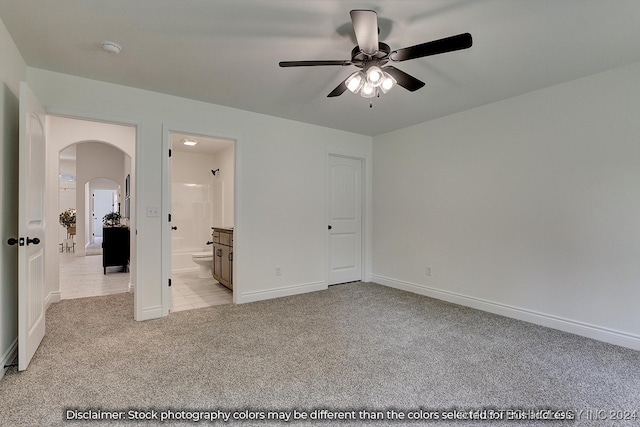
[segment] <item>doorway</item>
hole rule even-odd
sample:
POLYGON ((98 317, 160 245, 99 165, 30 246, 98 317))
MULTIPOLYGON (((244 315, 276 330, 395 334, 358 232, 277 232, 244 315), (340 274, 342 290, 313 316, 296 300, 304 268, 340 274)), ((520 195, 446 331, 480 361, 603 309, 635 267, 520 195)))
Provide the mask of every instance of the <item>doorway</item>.
MULTIPOLYGON (((92 244, 97 244, 102 242, 103 236, 103 220, 106 215, 110 213, 120 213, 118 188, 105 189, 99 188, 95 188, 89 191, 91 195, 92 193, 90 210, 91 214, 91 221, 90 240, 92 244)), ((110 180, 105 180, 104 184, 113 187, 118 187, 117 182, 110 180)))
POLYGON ((327 161, 327 197, 328 241, 327 246, 328 274, 327 283, 330 285, 363 280, 363 251, 364 217, 363 203, 364 201, 363 168, 364 159, 348 156, 329 154, 327 161))
MULTIPOLYGON (((52 212, 47 232, 51 232, 50 240, 54 245, 63 238, 72 239, 70 246, 58 244, 51 254, 52 264, 50 268, 58 273, 57 278, 59 299, 67 299, 106 295, 134 290, 135 259, 131 259, 130 267, 125 266, 105 268, 102 255, 103 217, 110 212, 115 226, 123 228, 134 228, 135 218, 124 210, 125 203, 134 192, 136 127, 55 116, 47 116, 49 149, 52 158, 51 169, 57 176, 50 183, 58 182, 58 191, 54 192, 52 188, 48 196, 52 212), (75 222, 72 227, 64 226, 57 217, 63 212, 72 211, 75 217, 75 222), (128 188, 132 194, 125 194, 128 188)), ((126 253, 133 253, 131 247, 135 245, 135 233, 131 233, 131 239, 125 246, 126 253)))
MULTIPOLYGON (((235 140, 175 132, 169 132, 171 154, 170 159, 170 216, 170 250, 171 300, 170 311, 174 312, 230 303, 233 303, 233 293, 229 286, 217 275, 214 266, 214 260, 218 252, 216 248, 220 241, 214 237, 214 228, 218 229, 223 228, 233 234, 235 201, 234 194, 235 164, 235 140)), ((229 256, 226 264, 231 268, 232 260, 229 256)))

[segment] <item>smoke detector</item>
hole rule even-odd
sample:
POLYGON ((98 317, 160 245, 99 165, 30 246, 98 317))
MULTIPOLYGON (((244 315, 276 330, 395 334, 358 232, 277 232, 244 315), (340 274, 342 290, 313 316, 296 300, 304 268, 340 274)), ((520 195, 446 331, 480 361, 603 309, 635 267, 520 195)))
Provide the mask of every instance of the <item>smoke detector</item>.
POLYGON ((111 54, 116 54, 120 53, 121 49, 122 49, 120 45, 114 42, 110 41, 103 41, 101 45, 103 50, 111 54))

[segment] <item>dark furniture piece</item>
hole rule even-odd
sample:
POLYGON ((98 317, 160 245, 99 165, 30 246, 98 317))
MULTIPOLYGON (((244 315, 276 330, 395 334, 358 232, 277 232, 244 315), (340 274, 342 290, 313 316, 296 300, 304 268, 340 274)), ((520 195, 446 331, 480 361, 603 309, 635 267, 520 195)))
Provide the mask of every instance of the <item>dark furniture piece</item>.
POLYGON ((110 266, 122 266, 123 271, 127 271, 129 261, 130 249, 130 231, 128 227, 103 227, 103 241, 102 245, 103 249, 103 264, 104 274, 106 274, 106 268, 110 266))
POLYGON ((233 286, 233 230, 225 228, 214 228, 212 233, 213 247, 213 253, 214 257, 213 264, 213 277, 221 284, 232 290, 233 286))

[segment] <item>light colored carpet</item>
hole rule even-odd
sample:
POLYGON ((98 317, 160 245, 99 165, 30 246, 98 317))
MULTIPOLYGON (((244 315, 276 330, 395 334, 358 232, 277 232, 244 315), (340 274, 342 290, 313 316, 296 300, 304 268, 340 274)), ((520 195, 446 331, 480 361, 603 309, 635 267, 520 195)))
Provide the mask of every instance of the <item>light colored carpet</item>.
MULTIPOLYGON (((613 423, 593 420, 595 411, 640 411, 640 352, 635 351, 373 284, 353 283, 313 293, 236 306, 226 305, 176 313, 159 320, 137 322, 132 319, 132 294, 61 301, 47 311, 47 335, 27 371, 18 374, 13 367, 0 383, 0 426, 66 425, 64 408, 115 410, 154 410, 294 411, 310 414, 316 409, 343 411, 377 410, 401 412, 515 408, 573 410, 579 419, 574 422, 498 422, 316 421, 288 422, 297 425, 475 425, 614 426, 638 425, 639 420, 613 423)), ((74 425, 137 425, 132 421, 107 423, 81 422, 74 425)), ((283 425, 270 421, 252 421, 241 425, 283 425)), ((215 425, 240 423, 215 421, 215 425)))

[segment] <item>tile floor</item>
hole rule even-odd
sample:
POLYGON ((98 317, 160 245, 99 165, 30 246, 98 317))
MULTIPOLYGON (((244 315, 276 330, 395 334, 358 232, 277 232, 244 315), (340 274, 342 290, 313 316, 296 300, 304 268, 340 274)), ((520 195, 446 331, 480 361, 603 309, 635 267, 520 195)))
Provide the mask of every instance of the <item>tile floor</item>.
MULTIPOLYGON (((128 292, 130 277, 129 272, 122 272, 120 267, 107 267, 107 275, 103 274, 102 257, 98 255, 78 257, 73 253, 62 252, 60 256, 60 282, 62 299, 71 299, 106 295, 118 293, 128 292)), ((173 303, 172 312, 194 309, 216 305, 232 303, 232 292, 212 278, 208 279, 198 279, 197 268, 194 272, 174 273, 172 279, 172 291, 173 303)))
POLYGON ((192 272, 172 273, 172 293, 173 301, 172 312, 187 310, 223 304, 229 304, 233 302, 232 291, 217 282, 213 277, 205 279, 199 279, 197 270, 192 272))
POLYGON ((107 267, 107 275, 103 274, 102 260, 102 256, 94 256, 78 257, 72 252, 62 252, 59 257, 60 273, 60 283, 61 299, 71 299, 106 295, 127 292, 129 291, 129 284, 130 276, 128 272, 121 272, 121 267, 107 267))

